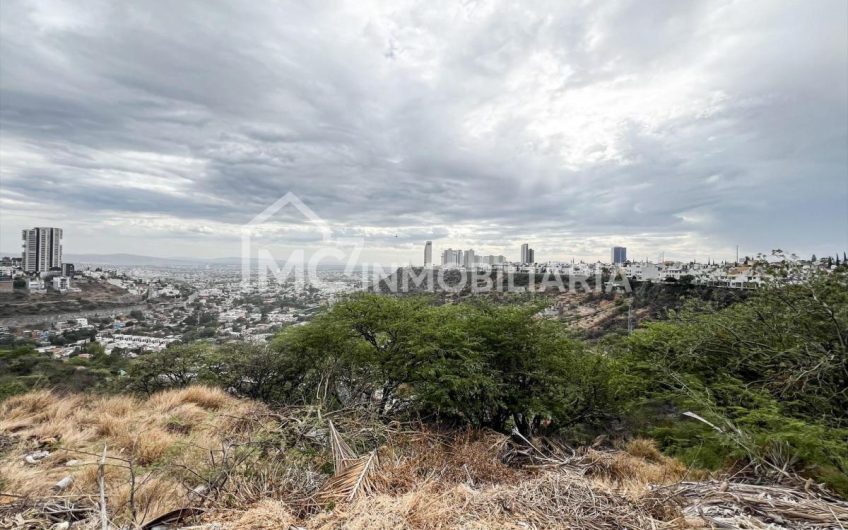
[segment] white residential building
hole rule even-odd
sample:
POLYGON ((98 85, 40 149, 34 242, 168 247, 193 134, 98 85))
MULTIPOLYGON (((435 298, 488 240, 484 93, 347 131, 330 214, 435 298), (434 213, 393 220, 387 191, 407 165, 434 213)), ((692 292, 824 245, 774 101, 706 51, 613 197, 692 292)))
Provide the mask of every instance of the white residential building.
POLYGON ((27 281, 27 289, 32 293, 42 294, 46 292, 46 287, 43 280, 39 278, 29 278, 27 281))
POLYGON ((156 351, 160 351, 164 349, 171 343, 177 340, 177 337, 154 337, 141 335, 115 334, 110 336, 98 334, 97 340, 105 345, 109 344, 109 352, 116 347, 124 349, 133 349, 141 347, 146 350, 156 351))
POLYGON ((23 243, 22 264, 22 269, 27 272, 41 272, 62 266, 62 247, 61 242, 63 234, 63 230, 59 228, 47 227, 36 227, 31 229, 23 229, 22 234, 23 243))
POLYGON ((239 319, 244 318, 248 315, 245 309, 231 309, 227 311, 220 313, 219 320, 226 322, 232 322, 239 319))
POLYGON ((71 288, 71 282, 69 277, 63 276, 57 276, 52 278, 52 285, 54 289, 61 292, 65 292, 71 288))
POLYGON ((656 281, 666 278, 660 276, 663 272, 661 265, 656 264, 649 262, 632 262, 625 266, 626 273, 628 277, 634 278, 638 281, 656 281))

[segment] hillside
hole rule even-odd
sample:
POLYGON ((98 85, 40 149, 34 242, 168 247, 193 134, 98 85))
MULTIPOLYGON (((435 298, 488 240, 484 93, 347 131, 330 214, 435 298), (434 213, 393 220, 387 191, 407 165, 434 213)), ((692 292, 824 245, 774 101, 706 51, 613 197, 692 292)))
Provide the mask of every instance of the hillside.
POLYGON ((141 297, 130 293, 120 288, 102 281, 88 278, 76 278, 73 282, 73 287, 80 291, 58 292, 50 289, 44 294, 32 294, 22 288, 9 293, 0 293, 0 317, 5 321, 3 325, 14 325, 16 320, 24 320, 28 317, 38 317, 57 314, 65 314, 69 315, 94 310, 108 310, 114 308, 120 308, 141 303, 141 297))
POLYGON ((221 528, 392 529, 411 528, 708 528, 712 527, 769 528, 834 528, 848 524, 848 505, 827 496, 815 486, 756 486, 694 470, 658 452, 652 442, 638 438, 613 449, 598 440, 594 447, 572 450, 552 439, 511 437, 486 430, 435 430, 409 424, 386 423, 347 411, 324 414, 316 407, 274 409, 258 402, 234 398, 217 389, 193 386, 158 393, 144 399, 125 396, 57 395, 43 390, 13 397, 0 404, 0 526, 11 528, 70 528, 100 528, 100 476, 110 528, 221 528))

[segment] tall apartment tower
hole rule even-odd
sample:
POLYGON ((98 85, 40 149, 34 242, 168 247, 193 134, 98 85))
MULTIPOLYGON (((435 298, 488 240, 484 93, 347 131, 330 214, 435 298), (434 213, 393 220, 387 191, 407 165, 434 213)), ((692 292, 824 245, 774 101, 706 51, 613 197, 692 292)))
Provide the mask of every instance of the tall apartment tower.
POLYGON ((461 250, 454 250, 449 248, 443 251, 442 256, 442 265, 446 267, 458 267, 462 265, 462 261, 463 253, 461 250))
POLYGON ((62 268, 62 247, 61 242, 63 234, 63 230, 59 228, 45 227, 37 227, 30 229, 23 229, 22 234, 23 243, 22 264, 23 270, 27 272, 38 272, 47 271, 55 267, 62 268))
POLYGON ((627 261, 626 252, 626 247, 621 247, 615 246, 617 247, 612 247, 611 256, 612 260, 612 264, 623 264, 627 261))
POLYGON ((424 252, 424 267, 428 267, 432 265, 432 241, 426 241, 424 252))
POLYGON ((463 256, 462 260, 464 268, 474 268, 476 263, 475 251, 472 248, 463 252, 463 256))
POLYGON ((521 245, 521 253, 520 262, 523 264, 529 263, 528 259, 529 257, 529 244, 525 243, 521 245))
POLYGON ((535 262, 535 256, 534 249, 530 248, 529 248, 527 252, 527 259, 526 263, 530 264, 534 264, 535 262))

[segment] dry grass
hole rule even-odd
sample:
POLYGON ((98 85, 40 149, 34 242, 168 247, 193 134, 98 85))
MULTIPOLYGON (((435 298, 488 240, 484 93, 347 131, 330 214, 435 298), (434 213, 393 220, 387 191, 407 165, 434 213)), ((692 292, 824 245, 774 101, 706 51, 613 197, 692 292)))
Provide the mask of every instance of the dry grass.
POLYGON ((439 434, 423 432, 398 438, 381 453, 382 488, 395 494, 411 491, 425 482, 436 484, 448 489, 464 482, 474 486, 497 483, 519 481, 528 476, 526 471, 503 464, 498 456, 505 439, 502 435, 492 432, 467 430, 456 433, 439 434))
MULTIPOLYGON (((648 441, 633 441, 624 452, 608 453, 590 452, 586 457, 597 461, 590 479, 556 470, 539 471, 507 465, 500 459, 507 440, 502 434, 480 431, 383 433, 389 438, 379 451, 380 466, 374 484, 375 494, 354 503, 334 501, 335 509, 327 512, 306 501, 328 478, 318 472, 331 460, 322 436, 311 441, 303 434, 323 424, 307 410, 293 421, 270 414, 262 405, 233 398, 217 389, 198 386, 163 392, 144 400, 126 396, 105 397, 59 396, 43 391, 8 399, 0 408, 0 432, 12 432, 17 444, 0 462, 3 491, 36 497, 51 495, 50 487, 67 474, 75 476, 69 494, 94 497, 98 487, 98 455, 106 444, 111 460, 105 471, 109 509, 116 524, 131 522, 131 486, 127 460, 132 461, 136 475, 134 523, 141 524, 167 511, 204 501, 189 491, 200 483, 218 488, 213 511, 205 517, 231 528, 284 528, 297 522, 309 528, 528 528, 524 523, 547 528, 566 527, 577 518, 626 525, 650 516, 635 509, 635 502, 650 483, 666 484, 686 472, 678 463, 662 456, 648 441), (36 466, 23 463, 23 455, 37 448, 47 448, 52 454, 36 466), (247 458, 246 439, 263 448, 262 458, 247 458), (281 432, 293 425, 300 429, 294 436, 281 432), (583 502, 594 496, 594 504, 583 502), (294 504, 288 507, 280 497, 294 504)), ((344 432, 366 431, 353 417, 344 432)), ((367 438, 348 441, 360 448, 374 442, 367 438)))
MULTIPOLYGON (((210 456, 232 433, 227 429, 234 417, 261 406, 240 401, 217 389, 198 386, 159 393, 146 400, 125 396, 104 397, 60 396, 47 391, 34 392, 5 400, 0 407, 0 432, 11 436, 15 443, 0 459, 0 491, 26 497, 41 498, 53 494, 51 487, 66 475, 73 475, 74 482, 67 494, 89 497, 98 494, 98 456, 106 445, 109 457, 105 473, 110 510, 116 522, 129 522, 131 484, 129 466, 130 461, 137 476, 135 491, 136 523, 142 523, 168 510, 188 504, 187 493, 200 479, 186 480, 186 468, 202 470, 210 456), (36 465, 24 463, 23 456, 39 449, 50 450, 50 455, 36 465)), ((15 497, 1 496, 0 503, 9 502, 15 497)))
POLYGON ((56 400, 54 395, 50 391, 42 390, 11 397, 4 401, 0 410, 0 414, 4 419, 4 421, 10 421, 20 418, 36 416, 42 411, 52 405, 55 405, 56 400))
POLYGON ((624 447, 625 452, 635 457, 654 462, 659 462, 665 459, 657 447, 656 443, 653 439, 637 438, 626 443, 624 447))
POLYGON ((168 412, 186 403, 191 403, 207 410, 217 410, 229 406, 234 406, 238 401, 231 397, 221 390, 216 388, 201 386, 192 386, 184 389, 174 390, 160 393, 153 396, 149 401, 150 406, 161 413, 168 412))
POLYGON ((547 470, 519 481, 494 483, 478 489, 462 483, 447 487, 444 483, 426 482, 401 495, 381 494, 352 504, 339 506, 333 511, 320 514, 309 521, 309 528, 324 530, 343 528, 350 530, 383 529, 479 529, 500 528, 511 529, 548 528, 683 528, 678 521, 666 521, 655 519, 647 510, 619 495, 594 488, 591 482, 573 474, 559 470, 547 470))
POLYGON ((227 527, 232 528, 239 528, 261 530, 271 530, 286 529, 297 523, 297 519, 287 505, 281 501, 269 499, 265 499, 255 505, 250 507, 243 512, 237 515, 236 519, 228 524, 227 527))
MULTIPOLYGON (((61 396, 41 391, 9 399, 0 406, 0 430, 5 440, 0 462, 0 491, 37 499, 51 498, 51 487, 66 474, 74 476, 73 485, 62 494, 91 506, 98 490, 98 456, 106 444, 110 458, 105 470, 109 513, 115 527, 139 525, 173 509, 195 506, 209 508, 201 521, 234 530, 304 527, 311 530, 418 529, 644 528, 661 529, 708 527, 712 524, 690 508, 699 499, 711 502, 727 487, 692 481, 702 476, 660 453, 652 440, 636 439, 613 451, 579 450, 576 455, 556 455, 556 443, 537 439, 539 447, 550 447, 550 457, 526 452, 526 446, 515 446, 502 434, 483 431, 432 432, 388 426, 357 415, 334 414, 340 438, 361 456, 376 448, 380 464, 369 476, 369 493, 350 502, 336 496, 322 496, 334 464, 327 440, 327 420, 311 408, 271 412, 261 404, 232 398, 219 390, 201 387, 162 392, 149 398, 61 396), (22 456, 39 448, 52 454, 35 465, 24 463, 22 456), (127 460, 132 461, 136 487, 132 488, 127 460), (200 484, 207 489, 192 492, 200 484)), ((37 503, 0 496, 0 528, 16 510, 38 517, 37 503)), ((814 516, 827 518, 828 510, 848 509, 821 502, 814 516)), ((789 514, 795 501, 785 494, 789 514)))

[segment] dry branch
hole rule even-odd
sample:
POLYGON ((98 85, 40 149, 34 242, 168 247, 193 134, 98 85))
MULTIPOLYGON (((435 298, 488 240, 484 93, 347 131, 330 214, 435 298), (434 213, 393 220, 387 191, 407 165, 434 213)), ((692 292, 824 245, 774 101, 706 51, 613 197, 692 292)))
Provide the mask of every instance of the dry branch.
POLYGON ((102 530, 108 530, 109 526, 107 514, 105 490, 105 468, 106 462, 107 446, 104 445, 102 456, 98 468, 98 478, 100 501, 100 510, 101 526, 102 530))

